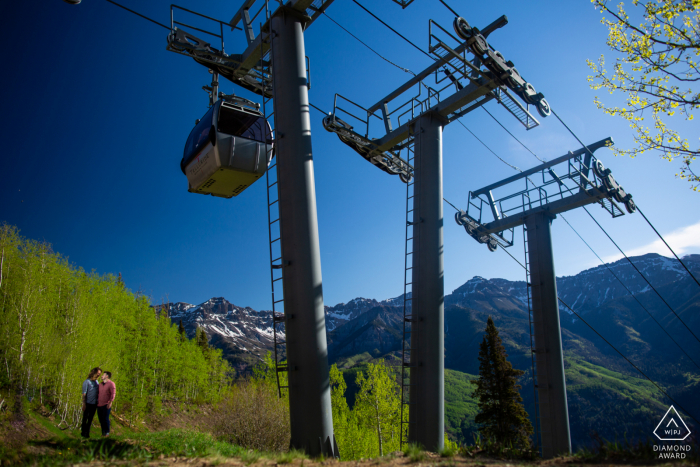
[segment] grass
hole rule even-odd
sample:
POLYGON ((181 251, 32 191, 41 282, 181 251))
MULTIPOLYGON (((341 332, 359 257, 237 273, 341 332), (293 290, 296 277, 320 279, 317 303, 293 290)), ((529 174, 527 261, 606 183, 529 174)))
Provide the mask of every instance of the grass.
POLYGON ((406 457, 408 457, 411 462, 420 462, 426 459, 426 453, 419 444, 410 443, 404 448, 403 453, 406 457))
MULTIPOLYGON (((594 434, 595 447, 591 448, 583 448, 574 453, 574 457, 581 461, 594 463, 617 462, 630 462, 659 460, 659 452, 654 451, 655 442, 649 438, 645 441, 631 442, 625 439, 621 442, 617 441, 607 441, 594 434)), ((697 463, 700 462, 700 453, 692 451, 686 453, 685 462, 697 463)))
POLYGON ((241 456, 248 451, 244 448, 214 439, 211 434, 188 430, 175 429, 165 431, 145 433, 134 433, 124 437, 123 441, 141 446, 148 450, 167 456, 188 457, 216 456, 227 457, 241 456))
POLYGON ((277 455, 276 460, 278 464, 285 464, 292 463, 294 460, 299 459, 305 460, 310 458, 303 452, 298 450, 293 449, 289 451, 284 453, 282 453, 277 455))
POLYGON ((27 450, 23 452, 2 452, 2 465, 20 465, 59 466, 96 461, 107 461, 122 460, 139 462, 146 462, 162 455, 166 457, 211 457, 215 458, 240 457, 251 463, 260 458, 261 453, 252 453, 241 447, 215 440, 210 434, 187 430, 173 429, 165 431, 148 433, 128 433, 122 436, 84 440, 66 435, 39 441, 29 441, 27 450))
POLYGON ((478 454, 501 459, 534 460, 538 459, 538 452, 532 447, 522 447, 507 443, 497 442, 493 439, 489 438, 484 438, 478 433, 474 435, 474 445, 470 446, 463 446, 459 448, 459 453, 467 457, 473 457, 478 454))

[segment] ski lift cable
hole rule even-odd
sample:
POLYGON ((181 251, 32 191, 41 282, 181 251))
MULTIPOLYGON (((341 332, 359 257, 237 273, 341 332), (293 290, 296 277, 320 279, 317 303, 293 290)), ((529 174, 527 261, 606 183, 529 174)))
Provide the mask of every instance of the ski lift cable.
POLYGON ((331 114, 329 113, 324 111, 318 107, 313 104, 314 103, 309 102, 309 105, 326 116, 329 115, 331 114))
MULTIPOLYGON (((680 317, 675 311, 653 286, 636 266, 632 262, 618 245, 601 225, 592 215, 588 209, 584 205, 583 208, 603 232, 622 254, 644 280, 664 303, 691 334, 700 344, 700 340, 697 336, 680 317)), ((558 115, 553 109, 550 110, 560 122, 588 153, 592 156, 593 154, 588 148, 563 120, 558 115)), ((652 228, 653 226, 646 217, 644 217, 652 228)))
MULTIPOLYGON (((700 422, 687 410, 677 402, 655 382, 649 377, 610 342, 606 339, 591 325, 585 320, 572 308, 562 299, 558 296, 558 300, 597 335, 643 376, 649 381, 662 393, 678 407, 697 423, 700 424, 700 422)), ((524 269, 527 271, 527 268, 510 253, 504 248, 499 249, 505 252, 524 269)))
POLYGON ((170 31, 172 29, 171 28, 165 25, 146 16, 128 8, 112 0, 106 0, 106 1, 127 11, 160 26, 170 31))
POLYGON ((638 206, 637 205, 637 209, 644 219, 668 248, 673 254, 678 261, 684 268, 689 275, 693 278, 696 283, 700 286, 700 282, 698 280, 691 272, 681 260, 675 252, 661 235, 658 231, 651 223, 638 206))
MULTIPOLYGON (((691 272, 681 260, 675 252, 661 235, 655 227, 643 213, 636 204, 637 212, 638 210, 644 219, 673 254, 678 261, 698 285, 700 287, 700 283, 698 280, 691 272)), ((552 112, 567 130, 582 144, 581 141, 575 134, 563 121, 556 113, 552 108, 552 112)), ((592 154, 585 145, 583 146, 592 156, 592 154)))
MULTIPOLYGON (((677 342, 646 308, 641 302, 629 289, 611 269, 608 264, 603 261, 597 253, 575 228, 570 224, 563 214, 560 215, 567 224, 610 272, 636 301, 669 338, 674 342, 694 365, 700 369, 700 367, 677 342)), ((457 121, 496 157, 510 167, 521 172, 522 170, 507 162, 499 156, 480 139, 459 120, 457 121)), ((503 250, 524 268, 524 266, 512 255, 505 249, 503 250)), ((536 157, 541 160, 538 156, 523 144, 522 142, 518 141, 536 157)), ((442 198, 451 206, 458 211, 460 210, 447 200, 442 198)), ((497 122, 501 127, 506 128, 494 117, 489 113, 497 122)), ((599 225, 606 235, 612 240, 605 230, 599 225)), ((517 138, 506 129, 510 135, 517 140, 517 138)))
POLYGON ((682 410, 691 418, 700 425, 700 422, 687 410, 677 402, 655 382, 633 363, 612 344, 606 339, 591 325, 586 321, 574 310, 558 296, 558 300, 565 306, 595 333, 633 367, 648 380, 676 406, 682 410))
POLYGON ((625 258, 656 294, 671 311, 676 317, 685 327, 696 340, 700 344, 700 340, 696 335, 680 317, 671 306, 661 295, 653 286, 645 276, 629 258, 605 230, 598 222, 595 218, 585 206, 582 207, 588 214, 591 218, 601 229, 622 254, 625 258))
POLYGON ((615 273, 606 262, 602 260, 592 247, 588 243, 568 221, 567 219, 562 216, 564 220, 569 226, 600 261, 615 278, 625 289, 628 293, 650 317, 673 342, 698 369, 700 369, 700 367, 670 334, 648 310, 615 273))
POLYGON ((431 60, 435 61, 436 59, 408 39, 389 25, 361 4, 356 0, 353 0, 353 2, 385 26, 423 54, 430 58, 431 60))
POLYGON ((460 119, 456 121, 463 127, 488 150, 497 158, 502 162, 513 169, 519 172, 523 172, 523 170, 516 166, 511 164, 502 158, 485 143, 473 132, 472 132, 460 119))
POLYGON ((439 0, 449 11, 457 17, 458 17, 462 16, 460 15, 453 9, 443 0, 439 0))
POLYGON ((494 120, 513 138, 528 151, 536 158, 541 162, 544 163, 547 161, 538 156, 523 143, 508 130, 502 123, 483 106, 481 108, 494 120))
POLYGON ((324 11, 323 14, 330 20, 363 45, 375 54, 390 64, 403 71, 409 73, 414 76, 416 76, 414 72, 395 63, 383 56, 359 38, 332 18, 324 11))

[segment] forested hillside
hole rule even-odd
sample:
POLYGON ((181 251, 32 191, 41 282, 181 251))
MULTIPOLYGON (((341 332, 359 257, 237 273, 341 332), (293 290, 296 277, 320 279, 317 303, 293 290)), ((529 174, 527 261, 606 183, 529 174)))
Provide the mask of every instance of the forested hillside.
POLYGON ((49 244, 22 238, 16 228, 0 224, 0 395, 0 406, 10 407, 21 418, 22 401, 38 398, 40 403, 57 416, 61 426, 77 426, 81 415, 81 385, 91 368, 97 366, 112 373, 118 390, 113 410, 128 420, 134 421, 153 411, 158 411, 164 400, 184 403, 217 401, 232 376, 229 364, 221 358, 221 351, 201 345, 181 334, 166 315, 160 316, 149 305, 148 299, 125 288, 119 277, 88 273, 71 265, 67 259, 54 252, 49 244))

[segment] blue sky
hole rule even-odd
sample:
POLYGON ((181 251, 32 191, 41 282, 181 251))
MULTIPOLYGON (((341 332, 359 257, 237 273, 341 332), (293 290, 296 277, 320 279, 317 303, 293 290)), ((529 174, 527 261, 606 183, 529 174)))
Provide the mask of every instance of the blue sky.
MULTIPOLYGON (((267 219, 264 181, 260 181, 239 196, 229 200, 191 194, 179 166, 184 144, 195 120, 207 111, 207 95, 200 88, 211 80, 207 70, 190 59, 165 50, 167 31, 102 0, 84 0, 78 7, 56 0, 38 6, 31 2, 2 2, 0 19, 5 36, 1 93, 2 179, 0 186, 0 221, 17 226, 24 236, 49 242, 76 265, 100 273, 122 273, 128 287, 150 295, 155 304, 166 300, 199 303, 213 296, 223 296, 238 305, 269 310, 270 297, 267 219)), ((321 113, 311 114, 325 304, 331 306, 360 296, 381 299, 397 296, 403 291, 405 184, 370 165, 321 126, 321 113)), ((633 134, 627 124, 595 109, 586 60, 610 53, 605 45, 606 31, 590 1, 474 2, 451 0, 450 5, 471 23, 481 28, 505 13, 510 23, 488 38, 548 100, 553 108, 586 144, 611 136, 619 147, 631 147, 633 134)), ((368 107, 411 77, 375 55, 323 16, 306 31, 306 50, 311 62, 311 103, 329 111, 336 92, 368 107)), ((675 177, 679 164, 666 162, 651 154, 636 159, 616 158, 606 149, 596 152, 657 228, 683 253, 700 253, 700 196, 675 177)), ((444 198, 463 208, 469 192, 515 173, 498 160, 456 122, 444 130, 444 198)), ((453 209, 445 205, 445 290, 447 294, 475 275, 523 280, 523 270, 502 252, 490 253, 471 239, 452 220, 453 209)), ((349 0, 336 0, 326 13, 392 61, 417 73, 431 62, 349 0)), ((453 16, 438 0, 417 0, 405 10, 388 0, 363 0, 363 4, 421 47, 427 50, 429 17, 450 31, 453 16)), ((553 116, 541 120, 542 125, 528 132, 493 101, 486 107, 524 143, 546 160, 580 147, 553 116)), ((461 120, 499 155, 520 168, 530 168, 539 162, 479 109, 461 120)), ((594 204, 592 211, 623 249, 639 253, 658 250, 655 234, 638 214, 612 219, 594 204)), ((557 275, 572 275, 598 262, 561 219, 553 221, 557 275)), ((602 257, 615 258, 616 250, 582 210, 565 215, 602 257)), ((228 22, 238 8, 237 2, 184 0, 181 5, 228 22)), ((169 23, 169 2, 122 0, 125 5, 164 23, 169 23)), ((227 38, 227 52, 241 53, 246 42, 240 32, 227 38)), ((698 126, 685 124, 683 133, 694 145, 699 135, 698 126)), ((222 91, 255 97, 222 79, 222 91)), ((512 253, 522 259, 522 234, 518 231, 512 253)), ((608 103, 612 97, 597 92, 608 103)))

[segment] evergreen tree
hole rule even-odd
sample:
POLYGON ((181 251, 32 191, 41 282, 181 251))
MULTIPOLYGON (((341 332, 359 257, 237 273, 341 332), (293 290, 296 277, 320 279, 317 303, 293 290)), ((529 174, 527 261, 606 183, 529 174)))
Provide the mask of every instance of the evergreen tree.
POLYGON ((208 337, 204 329, 200 327, 197 328, 196 337, 196 341, 202 350, 203 353, 205 353, 209 350, 208 337))
POLYGON ((181 319, 180 318, 178 329, 180 341, 182 342, 186 339, 185 330, 184 326, 181 319))
POLYGON ((529 435, 533 433, 533 429, 522 403, 522 398, 519 393, 520 385, 516 384, 517 380, 524 372, 513 368, 511 363, 507 360, 508 356, 503 345, 497 329, 489 315, 483 340, 480 345, 479 360, 480 364, 479 373, 479 378, 470 382, 476 385, 476 389, 472 396, 478 399, 479 412, 475 418, 479 432, 487 438, 493 439, 499 443, 511 443, 525 447, 529 445, 529 435))

